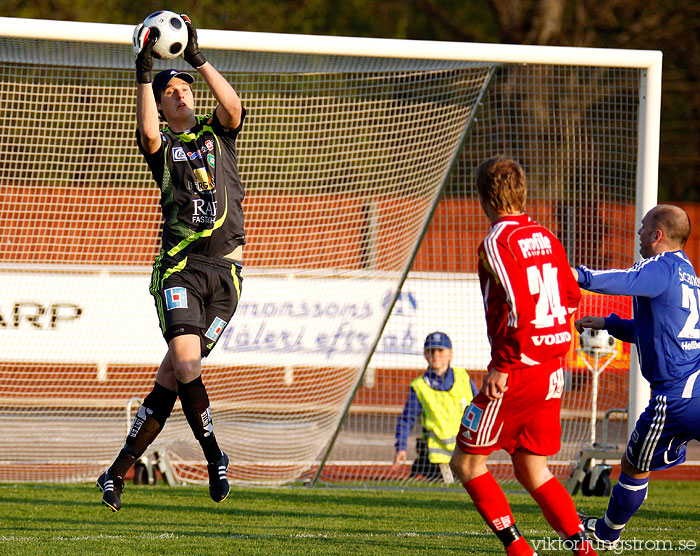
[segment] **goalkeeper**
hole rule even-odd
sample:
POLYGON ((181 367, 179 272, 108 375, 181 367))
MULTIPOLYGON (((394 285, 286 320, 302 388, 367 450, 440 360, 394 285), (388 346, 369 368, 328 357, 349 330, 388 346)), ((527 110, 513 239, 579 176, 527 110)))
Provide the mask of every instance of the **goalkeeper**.
POLYGON ((237 94, 228 82, 205 58, 199 50, 196 31, 188 17, 182 14, 188 29, 189 39, 183 57, 201 76, 218 103, 214 112, 201 116, 196 115, 192 88, 193 75, 175 70, 165 70, 152 77, 152 50, 158 30, 140 25, 135 30, 134 43, 142 47, 136 58, 137 98, 137 145, 161 191, 161 208, 163 219, 161 250, 154 262, 150 291, 154 298, 160 325, 168 350, 156 373, 154 386, 139 409, 121 450, 112 465, 97 480, 103 492, 102 502, 114 511, 120 510, 125 474, 161 431, 179 396, 184 414, 207 459, 210 497, 216 502, 224 500, 230 491, 227 477, 228 457, 220 448, 214 435, 208 394, 201 377, 201 359, 209 354, 235 311, 241 292, 242 247, 245 241, 241 203, 245 194, 237 167, 236 138, 242 127, 245 111, 237 94), (159 114, 168 124, 161 133, 159 114))
POLYGON ((422 432, 416 443, 417 457, 412 466, 409 476, 421 475, 427 479, 438 479, 442 477, 448 484, 453 480, 448 465, 454 449, 461 416, 464 410, 478 392, 466 369, 451 366, 452 344, 448 335, 442 332, 433 332, 426 337, 424 344, 424 356, 428 364, 428 368, 423 375, 411 381, 407 400, 403 411, 397 422, 396 433, 396 452, 394 460, 393 470, 397 470, 406 460, 407 439, 416 420, 420 419, 422 432))

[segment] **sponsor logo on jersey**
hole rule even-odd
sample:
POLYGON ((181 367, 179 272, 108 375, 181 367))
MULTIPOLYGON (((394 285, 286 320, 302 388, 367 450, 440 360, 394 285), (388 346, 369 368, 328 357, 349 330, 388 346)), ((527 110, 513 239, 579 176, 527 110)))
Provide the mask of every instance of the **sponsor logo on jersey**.
POLYGON ((214 181, 209 173, 207 168, 203 167, 194 169, 196 181, 190 182, 191 189, 198 191, 208 191, 213 190, 215 186, 214 181))
POLYGON ((215 156, 211 153, 207 155, 207 161, 209 165, 213 168, 215 168, 215 156))
POLYGON ((483 414, 483 409, 471 404, 466 410, 463 416, 462 423, 467 429, 473 432, 477 432, 478 426, 483 414))
POLYGON ((187 151, 181 146, 173 147, 172 152, 173 159, 175 162, 186 161, 188 160, 193 161, 199 159, 203 159, 203 154, 214 150, 214 142, 208 139, 201 148, 195 151, 187 151))
POLYGON ((551 240, 541 232, 537 232, 529 238, 525 238, 518 240, 518 244, 521 250, 523 257, 526 258, 533 256, 539 256, 547 254, 551 254, 552 250, 551 240))
POLYGON ((193 169, 195 176, 195 181, 189 180, 188 179, 187 186, 189 190, 201 193, 201 192, 212 191, 215 187, 215 182, 213 178, 206 167, 202 168, 197 168, 193 169))
POLYGON ((547 345, 554 345, 566 343, 570 342, 572 338, 570 333, 568 331, 554 334, 540 335, 532 336, 532 341, 536 346, 547 345))
POLYGON ((217 201, 202 199, 193 199, 193 206, 194 208, 192 218, 192 223, 197 224, 203 223, 206 224, 212 224, 216 221, 217 209, 216 210, 217 201))
POLYGON ((678 273, 679 271, 679 279, 683 282, 687 283, 695 287, 700 287, 700 279, 696 276, 692 274, 685 272, 679 268, 678 273))
POLYGON ((172 154, 173 160, 174 162, 185 161, 187 160, 187 155, 186 157, 185 151, 183 147, 174 147, 172 150, 172 154))
POLYGON ((212 323, 205 333, 205 337, 206 337, 214 341, 216 341, 226 326, 227 322, 216 316, 212 323))
POLYGON ((166 308, 169 311, 175 309, 188 307, 187 298, 187 293, 185 287, 173 287, 165 290, 166 308))
POLYGON ((687 341, 681 342, 682 349, 685 351, 694 350, 700 349, 700 342, 696 340, 691 340, 693 341, 687 341))
POLYGON ((215 189, 215 182, 213 178, 212 178, 207 181, 196 181, 188 180, 187 184, 187 188, 191 191, 201 193, 211 191, 215 189))

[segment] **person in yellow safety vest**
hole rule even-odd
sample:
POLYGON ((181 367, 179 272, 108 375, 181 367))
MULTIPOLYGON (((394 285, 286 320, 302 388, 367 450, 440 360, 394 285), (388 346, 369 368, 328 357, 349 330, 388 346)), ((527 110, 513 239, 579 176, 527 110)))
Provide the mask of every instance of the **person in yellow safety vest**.
POLYGON ((421 475, 427 479, 439 479, 443 476, 439 465, 449 463, 455 444, 463 412, 479 391, 465 368, 451 367, 452 343, 448 335, 442 332, 433 332, 426 337, 424 345, 424 355, 428 363, 428 368, 423 375, 411 381, 407 400, 396 427, 396 452, 392 469, 397 470, 406 463, 406 449, 408 437, 415 422, 420 419, 422 433, 416 443, 417 457, 414 461, 409 476, 421 475))

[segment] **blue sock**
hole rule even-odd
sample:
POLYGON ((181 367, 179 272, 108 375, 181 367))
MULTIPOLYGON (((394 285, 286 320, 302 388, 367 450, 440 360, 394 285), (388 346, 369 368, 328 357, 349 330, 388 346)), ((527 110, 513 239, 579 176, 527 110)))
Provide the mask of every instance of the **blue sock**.
POLYGON ((600 539, 612 541, 619 538, 623 528, 641 506, 646 496, 649 478, 635 479, 626 475, 625 473, 621 473, 619 480, 613 489, 607 510, 604 518, 598 520, 596 524, 596 534, 600 539))

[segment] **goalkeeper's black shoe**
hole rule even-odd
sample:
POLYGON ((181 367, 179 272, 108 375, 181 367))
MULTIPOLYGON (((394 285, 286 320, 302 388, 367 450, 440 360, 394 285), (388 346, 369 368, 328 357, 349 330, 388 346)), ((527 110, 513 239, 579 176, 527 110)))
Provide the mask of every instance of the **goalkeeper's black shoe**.
POLYGON ((229 493, 230 487, 227 478, 227 472, 229 461, 228 457, 222 450, 222 456, 216 461, 208 464, 207 468, 209 477, 209 490, 211 498, 217 503, 225 500, 229 493))
POLYGON ((97 486, 103 491, 102 503, 113 511, 115 512, 120 510, 121 506, 121 496, 124 486, 123 478, 110 475, 108 471, 105 471, 97 480, 97 486))

